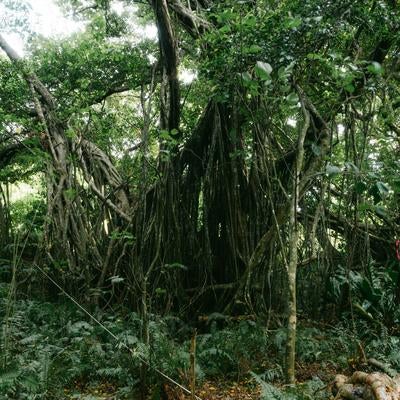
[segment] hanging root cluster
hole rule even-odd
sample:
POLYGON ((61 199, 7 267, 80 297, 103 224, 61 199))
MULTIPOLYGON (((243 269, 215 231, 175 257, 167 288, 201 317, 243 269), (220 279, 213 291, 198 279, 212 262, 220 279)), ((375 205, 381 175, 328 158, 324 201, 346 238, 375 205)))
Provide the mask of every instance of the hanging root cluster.
POLYGON ((336 375, 332 391, 335 396, 335 400, 400 400, 400 376, 393 378, 386 374, 378 372, 370 373, 355 371, 351 377, 348 377, 344 375, 336 375))

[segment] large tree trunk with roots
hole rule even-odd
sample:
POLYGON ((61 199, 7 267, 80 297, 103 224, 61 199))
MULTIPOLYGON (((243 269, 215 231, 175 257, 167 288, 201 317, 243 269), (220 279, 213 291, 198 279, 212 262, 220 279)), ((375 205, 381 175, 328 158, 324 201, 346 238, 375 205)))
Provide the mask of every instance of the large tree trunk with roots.
MULTIPOLYGON (((142 268, 143 277, 154 286, 162 284, 168 288, 166 302, 186 300, 184 289, 204 288, 198 295, 227 310, 245 307, 252 309, 257 305, 265 309, 271 305, 274 290, 284 291, 288 284, 270 286, 272 274, 283 280, 285 274, 285 244, 290 236, 287 224, 291 208, 290 196, 292 185, 291 174, 296 161, 297 149, 283 149, 276 137, 267 106, 261 97, 246 101, 246 88, 236 88, 223 103, 211 99, 194 131, 180 149, 177 144, 161 144, 159 167, 160 179, 151 187, 141 185, 140 201, 132 207, 119 175, 106 155, 84 138, 73 140, 66 137, 65 128, 57 117, 56 101, 34 74, 26 70, 24 74, 31 87, 37 114, 45 129, 45 148, 50 156, 47 176, 48 190, 47 248, 49 256, 68 260, 72 268, 81 273, 77 266, 90 258, 100 272, 96 286, 101 288, 109 268, 101 259, 110 259, 114 246, 105 236, 104 221, 110 220, 111 230, 126 223, 135 227, 136 242, 132 248, 134 267, 127 270, 136 288, 136 272, 142 268), (251 162, 247 165, 242 153, 249 152, 244 131, 251 134, 251 162), (252 116, 251 126, 244 128, 243 106, 252 116), (253 116, 255 110, 264 111, 267 117, 261 121, 253 116), (166 265, 179 265, 189 268, 167 268, 163 275, 159 269, 166 265), (88 218, 86 211, 96 209, 97 218, 88 218), (87 188, 97 197, 97 203, 87 194, 87 188)), ((178 143, 183 139, 179 126, 181 107, 178 74, 178 44, 170 13, 174 14, 187 32, 195 38, 216 27, 180 1, 153 0, 151 4, 158 29, 162 71, 160 129, 171 132, 178 143)), ((303 166, 299 172, 298 203, 302 203, 304 195, 315 182, 330 148, 332 129, 327 127, 343 108, 339 107, 321 116, 304 92, 304 107, 310 115, 310 126, 306 133, 303 166), (317 153, 310 148, 309 142, 318 147, 317 153)), ((372 237, 370 243, 382 247, 362 226, 347 226, 337 217, 330 219, 324 233, 314 229, 320 239, 328 228, 342 232, 346 227, 348 240, 356 236, 372 237)), ((378 42, 366 60, 382 63, 392 43, 384 38, 378 42)), ((13 61, 20 60, 2 38, 0 44, 13 61)), ((213 2, 195 2, 198 12, 213 2)), ((366 81, 355 81, 357 94, 361 92, 366 81)), ((319 241, 328 247, 328 240, 319 241)), ((343 91, 339 100, 346 98, 343 91)))
MULTIPOLYGON (((42 146, 48 153, 46 177, 47 185, 47 212, 44 230, 43 250, 49 259, 56 264, 66 264, 69 271, 87 288, 92 284, 92 270, 104 271, 105 266, 103 261, 106 255, 101 252, 107 236, 104 232, 104 221, 107 220, 109 225, 108 229, 113 229, 113 221, 117 216, 125 222, 131 222, 129 200, 124 190, 120 176, 106 154, 92 143, 82 138, 70 139, 66 136, 66 128, 58 118, 56 100, 34 73, 26 70, 20 58, 0 35, 0 46, 13 62, 20 62, 24 76, 30 87, 36 113, 44 131, 41 135, 42 146), (99 218, 94 223, 89 216, 88 210, 94 207, 91 202, 84 194, 85 190, 81 183, 82 175, 86 184, 103 204, 99 210, 99 218), (108 187, 111 193, 105 193, 104 187, 108 187), (108 209, 115 215, 110 218, 108 209)), ((69 275, 63 274, 64 278, 69 275)))

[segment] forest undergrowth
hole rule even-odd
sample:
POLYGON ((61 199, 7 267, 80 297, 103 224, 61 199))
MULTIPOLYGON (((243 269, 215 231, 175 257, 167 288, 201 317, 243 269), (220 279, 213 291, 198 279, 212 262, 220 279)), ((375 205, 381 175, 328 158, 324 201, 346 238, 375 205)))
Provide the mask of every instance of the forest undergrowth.
POLYGON ((203 399, 326 399, 330 397, 331 384, 336 373, 350 374, 356 370, 370 370, 365 359, 374 357, 400 371, 399 338, 394 330, 345 313, 341 319, 331 318, 327 313, 324 321, 317 322, 300 317, 297 344, 297 384, 293 386, 284 385, 282 363, 285 353, 286 330, 278 315, 271 319, 267 328, 266 320, 246 316, 230 317, 217 312, 186 323, 177 316, 150 315, 150 345, 146 346, 140 338, 142 322, 138 314, 120 307, 117 311, 93 311, 93 316, 100 321, 103 327, 92 320, 67 299, 61 298, 56 302, 18 298, 10 304, 10 284, 2 284, 0 289, 2 326, 0 392, 5 399, 25 400, 42 399, 125 399, 140 398, 140 380, 141 360, 146 360, 150 366, 146 369, 149 399, 189 399, 182 391, 162 379, 154 370, 160 370, 186 387, 190 386, 190 342, 196 329, 196 394, 203 399), (104 327, 110 330, 119 340, 114 340, 104 327))

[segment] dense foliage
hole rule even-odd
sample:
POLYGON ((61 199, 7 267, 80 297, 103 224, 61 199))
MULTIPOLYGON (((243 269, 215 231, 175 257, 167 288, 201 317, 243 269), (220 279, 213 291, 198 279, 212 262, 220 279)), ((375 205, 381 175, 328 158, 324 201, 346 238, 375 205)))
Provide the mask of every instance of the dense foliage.
MULTIPOLYGON (((250 377, 261 386, 265 399, 306 395, 280 392, 267 382, 284 380, 295 383, 295 365, 324 363, 340 370, 361 353, 385 359, 396 369, 400 361, 394 350, 398 344, 400 280, 399 203, 400 186, 399 53, 400 11, 395 0, 342 1, 230 0, 156 0, 142 1, 66 0, 58 2, 67 16, 82 23, 81 30, 61 39, 40 37, 29 24, 29 4, 23 1, 2 0, 1 4, 0 61, 0 275, 3 298, 2 368, 0 387, 10 398, 55 398, 78 382, 107 382, 117 386, 121 397, 129 394, 141 381, 142 394, 158 380, 149 367, 149 383, 144 380, 146 362, 190 386, 190 338, 198 328, 196 373, 199 379, 217 379, 222 375, 239 380, 250 377), (114 344, 101 326, 69 306, 70 296, 96 316, 122 342, 140 352, 136 359, 114 344), (26 43, 24 58, 17 55, 5 38, 10 32, 22 34, 26 43), (23 186, 31 195, 16 199, 23 186), (296 317, 302 322, 297 333, 296 317)), ((314 391, 324 386, 321 382, 311 382, 314 391)))

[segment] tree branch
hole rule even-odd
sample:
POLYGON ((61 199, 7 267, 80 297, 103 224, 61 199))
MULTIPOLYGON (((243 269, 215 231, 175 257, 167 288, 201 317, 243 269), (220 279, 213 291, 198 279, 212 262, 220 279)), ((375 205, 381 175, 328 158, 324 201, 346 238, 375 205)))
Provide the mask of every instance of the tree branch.
POLYGON ((195 39, 209 30, 212 26, 209 22, 195 14, 192 10, 185 6, 178 0, 173 0, 168 4, 177 16, 181 23, 184 29, 195 39))
POLYGON ((174 33, 172 28, 170 15, 168 9, 168 5, 166 0, 153 0, 153 8, 155 13, 158 30, 158 34, 163 65, 168 85, 168 92, 166 93, 168 98, 168 109, 163 111, 164 117, 162 114, 162 128, 170 130, 177 129, 179 128, 180 113, 180 88, 178 78, 178 65, 177 46, 174 33))
MULTIPOLYGON (((32 85, 39 95, 41 95, 49 108, 54 109, 56 105, 55 99, 54 98, 43 84, 36 75, 36 74, 28 72, 23 68, 23 73, 27 81, 32 85)), ((16 63, 21 62, 22 58, 18 54, 8 43, 0 33, 0 48, 6 53, 10 60, 16 63)))

